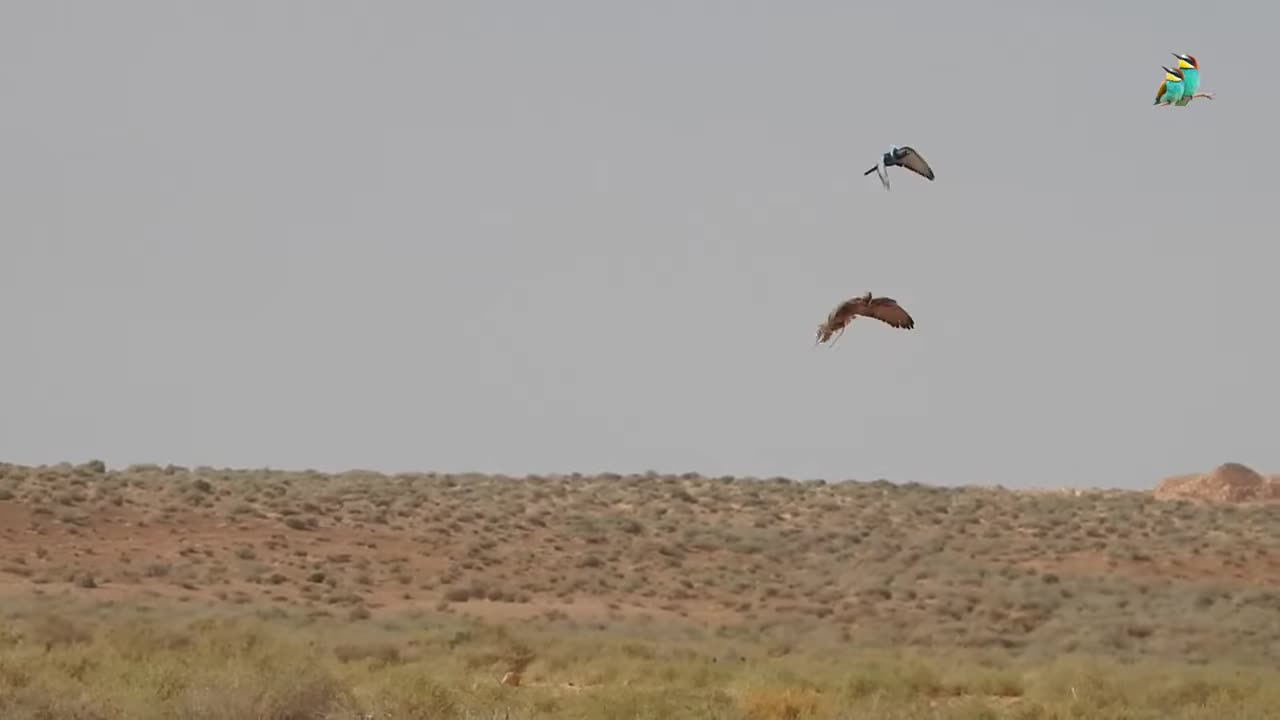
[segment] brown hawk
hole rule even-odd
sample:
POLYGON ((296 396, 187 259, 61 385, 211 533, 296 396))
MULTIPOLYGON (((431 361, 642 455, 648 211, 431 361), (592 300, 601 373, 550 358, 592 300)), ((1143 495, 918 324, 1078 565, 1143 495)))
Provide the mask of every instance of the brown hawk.
POLYGON ((863 295, 846 300, 833 309, 825 322, 818 326, 817 343, 824 343, 832 339, 833 335, 837 338, 842 335, 847 326, 859 315, 877 319, 895 328, 910 329, 914 327, 913 318, 894 299, 886 297, 874 297, 870 291, 863 295))

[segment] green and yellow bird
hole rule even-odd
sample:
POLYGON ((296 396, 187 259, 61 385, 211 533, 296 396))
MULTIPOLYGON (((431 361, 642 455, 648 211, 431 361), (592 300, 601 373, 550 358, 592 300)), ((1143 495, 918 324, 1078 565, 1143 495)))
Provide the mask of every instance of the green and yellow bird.
POLYGON ((1178 106, 1186 106, 1194 97, 1202 97, 1208 99, 1213 99, 1213 93, 1202 93, 1197 91, 1200 85, 1200 72, 1196 58, 1188 54, 1171 53, 1178 61, 1178 69, 1183 77, 1184 93, 1174 104, 1178 106))
POLYGON ((1162 66, 1166 73, 1165 78, 1158 88, 1154 105, 1169 105, 1177 101, 1183 96, 1185 89, 1182 75, 1180 71, 1162 66))

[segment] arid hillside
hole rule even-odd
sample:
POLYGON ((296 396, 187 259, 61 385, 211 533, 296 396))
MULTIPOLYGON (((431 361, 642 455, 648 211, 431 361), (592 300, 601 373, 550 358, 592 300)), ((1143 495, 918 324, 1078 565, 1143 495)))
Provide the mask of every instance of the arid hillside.
POLYGON ((1163 500, 1138 492, 1037 493, 977 488, 951 489, 883 482, 834 484, 687 476, 499 477, 472 475, 397 475, 139 467, 113 472, 96 463, 51 467, 0 466, 0 591, 7 597, 77 595, 92 599, 167 598, 194 604, 262 605, 355 619, 423 609, 495 619, 536 617, 580 621, 690 621, 708 627, 795 638, 802 629, 865 645, 991 648, 1050 653, 1066 650, 1207 659, 1224 655, 1280 658, 1280 518, 1268 507, 1163 500))
POLYGON ((1239 463, 1227 462, 1206 473, 1181 475, 1165 479, 1154 489, 1154 496, 1159 499, 1174 500, 1187 500, 1222 503, 1251 503, 1280 501, 1280 476, 1265 476, 1250 468, 1239 463))

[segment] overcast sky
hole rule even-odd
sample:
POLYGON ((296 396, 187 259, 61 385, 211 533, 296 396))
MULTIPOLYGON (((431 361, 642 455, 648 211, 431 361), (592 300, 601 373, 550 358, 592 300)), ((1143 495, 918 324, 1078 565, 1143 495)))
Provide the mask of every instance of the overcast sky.
POLYGON ((1205 470, 1229 460, 1280 473, 1280 327, 1275 294, 1280 188, 1270 166, 1279 148, 1273 31, 1280 12, 1261 2, 676 1, 180 2, 9 0, 0 5, 0 460, 32 464, 66 461, 402 471, 664 472, 1039 486, 1148 487, 1165 475, 1205 470), (868 290, 898 299, 917 319, 909 333, 859 319, 832 348, 814 348, 814 330, 838 301, 868 290), (1151 106, 1172 51, 1197 55, 1212 99, 1173 109, 1151 106), (892 192, 862 173, 890 143, 914 145, 936 169, 935 183, 894 170, 892 192))

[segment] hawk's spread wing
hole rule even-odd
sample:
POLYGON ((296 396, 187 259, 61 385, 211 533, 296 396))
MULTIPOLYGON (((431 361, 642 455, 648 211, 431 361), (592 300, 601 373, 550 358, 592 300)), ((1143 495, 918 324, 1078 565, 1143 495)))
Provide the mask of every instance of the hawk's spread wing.
POLYGON ((841 326, 847 324, 855 316, 862 313, 865 309, 865 301, 860 297, 850 299, 841 303, 835 308, 831 312, 828 317, 828 323, 834 326, 841 326))
POLYGON ((869 304, 864 304, 855 311, 859 314, 874 318, 886 323, 893 327, 903 329, 910 329, 914 327, 913 319, 894 299, 882 297, 873 299, 869 304))
POLYGON ((935 175, 926 161, 914 149, 909 146, 904 146, 898 151, 897 163, 903 167, 907 168, 932 181, 935 179, 935 175))

